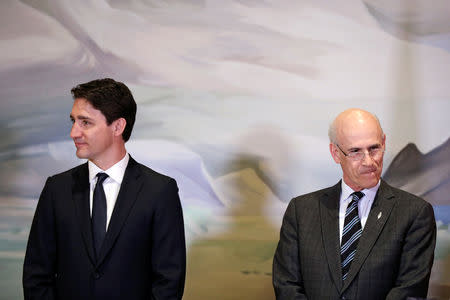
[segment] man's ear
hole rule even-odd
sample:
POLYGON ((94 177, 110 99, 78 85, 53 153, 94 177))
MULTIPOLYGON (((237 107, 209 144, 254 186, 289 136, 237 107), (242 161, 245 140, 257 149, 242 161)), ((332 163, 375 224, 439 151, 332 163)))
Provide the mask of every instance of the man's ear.
POLYGON ((122 135, 124 130, 126 126, 126 121, 124 118, 120 118, 116 120, 111 124, 113 127, 113 132, 114 136, 120 136, 122 135))
POLYGON ((334 143, 330 143, 329 146, 330 152, 333 159, 337 164, 340 164, 340 161, 339 150, 334 143))

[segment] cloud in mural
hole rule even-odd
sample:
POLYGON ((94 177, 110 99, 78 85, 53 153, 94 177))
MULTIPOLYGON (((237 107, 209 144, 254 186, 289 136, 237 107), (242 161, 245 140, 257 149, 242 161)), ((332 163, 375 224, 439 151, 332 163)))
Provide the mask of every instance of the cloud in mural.
POLYGON ((431 6, 429 1, 425 0, 414 1, 414 5, 409 1, 364 0, 369 11, 385 31, 401 39, 442 48, 450 53, 450 6, 447 0, 437 0, 433 1, 431 6))
POLYGON ((211 178, 204 167, 201 157, 184 146, 180 144, 162 140, 136 140, 127 144, 127 150, 140 162, 156 171, 176 179, 180 192, 180 197, 183 201, 182 205, 208 205, 212 207, 222 207, 223 205, 216 192, 211 178))
MULTIPOLYGON (((261 120, 271 120, 281 128, 302 128, 304 134, 316 135, 319 129, 308 125, 312 112, 320 110, 326 123, 345 105, 373 105, 365 108, 386 111, 380 115, 390 116, 393 102, 421 99, 434 111, 446 111, 450 87, 442 78, 450 77, 450 54, 442 49, 400 40, 381 29, 362 1, 347 1, 338 5, 325 1, 173 1, 169 2, 151 1, 51 1, 9 0, 0 3, 0 8, 6 17, 0 19, 0 45, 8 54, 0 57, 0 87, 2 98, 15 100, 2 103, 1 118, 5 124, 25 124, 19 128, 12 127, 0 144, 21 145, 39 142, 39 137, 51 138, 48 142, 58 141, 66 137, 66 129, 53 124, 62 124, 71 105, 69 91, 75 84, 97 77, 112 76, 133 86, 132 91, 147 88, 146 93, 136 97, 138 104, 151 114, 152 109, 163 111, 164 115, 151 117, 163 127, 159 137, 169 133, 177 139, 186 140, 184 134, 203 143, 202 139, 176 127, 197 125, 196 119, 204 110, 234 129, 209 126, 200 129, 204 132, 216 131, 212 138, 226 137, 261 120), (23 21, 9 31, 12 16, 23 21), (53 112, 42 117, 43 107, 53 112), (229 125, 230 114, 236 119, 229 125), (326 102, 330 109, 322 110, 326 102), (257 108, 258 113, 247 114, 257 108), (403 65, 397 65, 399 56, 403 65), (175 116, 176 122, 167 122, 175 116)), ((434 133, 421 136, 432 141, 417 141, 411 133, 401 135, 396 150, 411 141, 431 148, 442 142, 441 131, 448 126, 448 121, 419 108, 420 115, 411 104, 399 103, 401 111, 392 117, 393 124, 403 124, 397 119, 417 115, 417 119, 406 119, 403 123, 421 123, 424 131, 434 133), (431 119, 436 126, 428 128, 431 119)), ((136 131, 144 127, 138 122, 136 131)))
POLYGON ((448 16, 450 15, 450 7, 447 0, 434 0, 431 6, 429 0, 418 0, 414 1, 414 5, 408 0, 395 1, 383 0, 364 0, 363 2, 369 7, 370 11, 377 19, 381 24, 387 27, 396 25, 399 29, 403 29, 413 34, 421 36, 443 34, 450 34, 450 20, 448 16))
MULTIPOLYGON (((135 159, 155 170, 176 179, 179 186, 181 196, 185 205, 208 205, 212 207, 222 207, 223 204, 216 193, 211 179, 204 167, 201 157, 183 145, 163 140, 138 140, 127 143, 128 150, 135 159)), ((1 173, 7 175, 14 175, 2 180, 0 186, 0 192, 5 195, 18 195, 24 197, 37 197, 47 176, 53 173, 49 170, 59 169, 63 171, 86 161, 75 158, 73 142, 65 141, 26 147, 18 150, 14 155, 15 159, 5 159, 1 161, 2 169, 11 168, 11 172, 1 173), (21 172, 19 166, 28 165, 27 169, 21 172)))
MULTIPOLYGON (((23 1, 19 3, 8 0, 15 5, 2 4, 11 14, 28 20, 2 42, 18 59, 8 60, 8 68, 34 68, 40 63, 53 64, 55 72, 48 74, 49 78, 69 76, 71 81, 77 78, 107 73, 140 85, 174 86, 195 89, 270 95, 294 95, 321 98, 350 98, 371 96, 375 98, 385 97, 385 91, 393 88, 396 77, 386 78, 392 69, 392 61, 406 46, 418 58, 413 62, 422 72, 420 94, 425 97, 450 94, 450 87, 438 79, 450 72, 450 54, 440 49, 402 41, 378 29, 370 14, 361 1, 352 1, 341 7, 326 4, 322 1, 307 3, 295 1, 215 1, 199 2, 173 1, 167 4, 156 1, 137 2, 101 1, 23 1), (358 77, 358 86, 353 85, 354 77, 358 77), (36 43, 40 52, 26 50, 36 48, 36 43)), ((6 67, 2 62, 0 73, 6 72, 6 67)))

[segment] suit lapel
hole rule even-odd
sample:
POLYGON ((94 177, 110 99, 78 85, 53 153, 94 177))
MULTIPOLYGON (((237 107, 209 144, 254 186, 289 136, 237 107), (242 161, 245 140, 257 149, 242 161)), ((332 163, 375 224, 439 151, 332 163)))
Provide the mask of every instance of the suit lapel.
POLYGON ((86 163, 77 168, 74 172, 72 176, 72 197, 75 207, 77 218, 79 222, 80 227, 83 239, 89 258, 94 266, 95 262, 95 258, 93 244, 93 240, 91 226, 90 210, 89 199, 89 177, 88 164, 86 163))
POLYGON ((140 174, 140 169, 138 163, 130 157, 129 162, 125 172, 124 176, 112 215, 109 224, 107 232, 101 248, 97 262, 97 265, 101 264, 107 254, 111 249, 115 242, 128 216, 130 211, 133 206, 142 187, 143 182, 143 178, 140 174))
POLYGON ((338 291, 340 291, 342 286, 341 264, 339 234, 339 202, 340 196, 341 184, 340 182, 324 192, 320 200, 320 219, 323 243, 327 259, 330 272, 338 291))
POLYGON ((355 257, 351 264, 348 276, 343 287, 343 291, 348 287, 359 271, 362 265, 369 254, 388 219, 393 207, 395 203, 393 194, 391 191, 389 186, 382 180, 371 209, 358 245, 355 257))

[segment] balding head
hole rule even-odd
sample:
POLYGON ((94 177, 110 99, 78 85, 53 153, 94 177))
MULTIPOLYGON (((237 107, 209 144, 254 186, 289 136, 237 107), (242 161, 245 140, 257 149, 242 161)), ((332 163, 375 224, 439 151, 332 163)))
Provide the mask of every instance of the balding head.
POLYGON ((367 111, 360 109, 355 108, 351 108, 344 111, 339 114, 330 125, 328 133, 329 137, 331 143, 338 144, 339 142, 339 134, 346 128, 350 129, 353 127, 358 127, 364 124, 372 123, 378 127, 379 129, 380 136, 383 136, 383 131, 380 123, 377 117, 373 114, 367 111))

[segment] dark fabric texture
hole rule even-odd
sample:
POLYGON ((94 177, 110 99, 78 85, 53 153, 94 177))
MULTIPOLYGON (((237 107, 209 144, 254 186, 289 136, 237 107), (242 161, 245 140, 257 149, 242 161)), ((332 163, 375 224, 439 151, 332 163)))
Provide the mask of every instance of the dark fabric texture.
POLYGON ((36 299, 43 300, 59 299, 64 300, 124 299, 129 300, 152 299, 158 300, 181 299, 184 291, 186 257, 184 229, 182 211, 175 180, 160 174, 138 163, 130 157, 115 205, 108 229, 96 259, 94 252, 89 203, 89 184, 87 163, 65 172, 48 178, 39 200, 31 228, 24 264, 23 277, 24 295, 26 300, 36 299))
POLYGON ((277 300, 294 300, 298 299, 321 300, 334 299, 387 300, 401 300, 410 297, 426 297, 433 260, 436 237, 436 225, 432 206, 420 198, 390 186, 382 180, 357 247, 356 253, 349 270, 346 280, 342 281, 339 233, 339 212, 340 182, 334 186, 295 198, 290 202, 285 213, 280 234, 280 238, 273 262, 273 283, 277 300))
POLYGON ((105 173, 98 173, 96 176, 98 177, 96 185, 94 189, 93 196, 93 203, 91 220, 94 245, 95 258, 97 258, 98 254, 100 251, 103 240, 106 234, 107 212, 107 208, 106 197, 103 186, 104 181, 109 176, 105 173))

